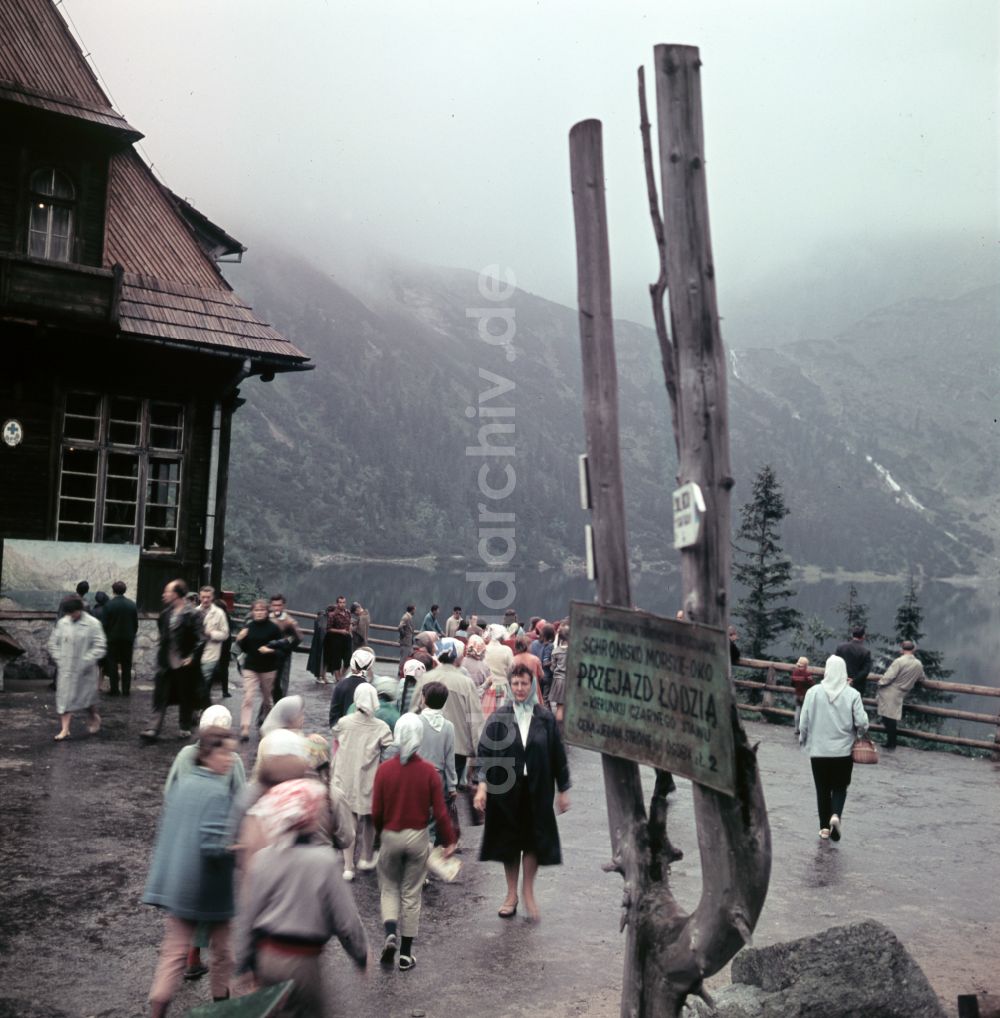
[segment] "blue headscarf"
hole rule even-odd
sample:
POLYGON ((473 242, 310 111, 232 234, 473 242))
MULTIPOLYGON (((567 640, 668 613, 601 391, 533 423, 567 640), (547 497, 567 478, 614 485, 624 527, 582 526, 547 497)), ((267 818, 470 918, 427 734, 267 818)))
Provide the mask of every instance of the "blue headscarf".
POLYGON ((534 706, 540 703, 538 692, 538 687, 537 678, 533 675, 531 679, 531 690, 528 696, 523 702, 519 702, 516 697, 512 697, 512 702, 516 720, 521 721, 526 715, 530 717, 533 712, 534 706))

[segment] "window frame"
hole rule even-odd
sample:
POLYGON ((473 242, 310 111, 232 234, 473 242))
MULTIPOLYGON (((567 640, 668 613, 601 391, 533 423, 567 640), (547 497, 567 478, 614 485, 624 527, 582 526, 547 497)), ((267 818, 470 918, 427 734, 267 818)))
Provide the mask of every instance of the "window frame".
POLYGON ((29 173, 27 187, 28 213, 25 231, 25 252, 30 257, 62 264, 74 264, 77 260, 76 214, 79 198, 78 188, 71 174, 59 166, 47 163, 35 166, 29 173), (68 215, 65 242, 66 258, 58 257, 52 253, 54 238, 54 213, 56 209, 65 210, 68 215), (60 178, 67 184, 71 195, 46 194, 43 190, 36 189, 35 182, 38 175, 47 172, 51 174, 53 193, 60 178), (45 208, 45 231, 34 229, 36 211, 45 208), (43 254, 35 253, 32 249, 32 239, 36 234, 45 238, 43 254))
POLYGON ((134 505, 134 519, 130 543, 137 544, 143 555, 174 557, 181 555, 182 509, 186 480, 185 464, 188 439, 189 406, 183 403, 147 397, 127 396, 81 388, 63 391, 58 464, 59 476, 54 524, 55 540, 84 540, 76 536, 61 536, 64 528, 85 528, 89 522, 63 518, 64 502, 85 502, 94 506, 88 543, 104 544, 108 532, 126 530, 128 525, 108 520, 108 504, 134 505), (75 472, 65 470, 65 452, 74 450, 95 452, 97 458, 96 475, 87 474, 82 476, 96 476, 94 498, 64 494, 64 476, 77 476, 75 472), (138 438, 134 444, 111 439, 112 422, 129 425, 133 423, 111 415, 116 400, 134 400, 138 405, 138 438), (108 480, 133 480, 130 476, 111 472, 113 457, 130 457, 136 458, 135 502, 109 497, 108 480), (150 430, 155 427, 171 427, 178 432, 177 448, 167 449, 152 444, 150 430), (75 438, 66 436, 67 419, 96 421, 93 438, 75 438), (152 502, 150 484, 173 485, 177 488, 174 505, 152 502), (154 405, 165 406, 176 412, 179 425, 151 425, 151 410, 154 405), (175 514, 172 526, 153 526, 147 518, 147 509, 173 509, 175 514), (169 547, 145 547, 147 532, 173 532, 173 545, 169 547), (70 409, 70 402, 75 396, 95 400, 96 415, 78 413, 70 409), (157 478, 151 467, 152 462, 176 464, 176 478, 157 478))

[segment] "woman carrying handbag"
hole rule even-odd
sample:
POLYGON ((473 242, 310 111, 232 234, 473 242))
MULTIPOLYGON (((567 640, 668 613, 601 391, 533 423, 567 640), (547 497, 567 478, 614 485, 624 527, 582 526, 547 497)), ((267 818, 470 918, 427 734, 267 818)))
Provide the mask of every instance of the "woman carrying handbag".
POLYGON ((826 661, 824 676, 820 684, 807 689, 799 721, 799 739, 801 747, 810 755, 820 824, 819 838, 839 841, 841 837, 843 812, 854 765, 852 753, 856 736, 861 737, 867 732, 869 721, 859 692, 848 684, 846 665, 842 658, 832 655, 826 661))

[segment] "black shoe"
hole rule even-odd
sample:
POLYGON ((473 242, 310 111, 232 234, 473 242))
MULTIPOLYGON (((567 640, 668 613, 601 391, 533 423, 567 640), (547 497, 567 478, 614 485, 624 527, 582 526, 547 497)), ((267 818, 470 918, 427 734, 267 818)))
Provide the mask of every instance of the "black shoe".
POLYGON ((203 975, 207 974, 209 970, 206 965, 200 963, 196 965, 189 966, 184 973, 184 979, 187 981, 192 981, 200 979, 203 975))
POLYGON ((109 696, 113 697, 117 697, 121 695, 118 689, 111 689, 109 692, 109 696))
POLYGON ((227 690, 224 690, 221 695, 222 695, 222 698, 231 698, 232 694, 227 690))
POLYGON ((400 955, 398 966, 400 971, 407 971, 415 967, 416 959, 414 955, 400 955))
POLYGON ((382 964, 392 965, 394 961, 397 948, 397 937, 395 933, 391 933, 386 936, 380 958, 382 964))

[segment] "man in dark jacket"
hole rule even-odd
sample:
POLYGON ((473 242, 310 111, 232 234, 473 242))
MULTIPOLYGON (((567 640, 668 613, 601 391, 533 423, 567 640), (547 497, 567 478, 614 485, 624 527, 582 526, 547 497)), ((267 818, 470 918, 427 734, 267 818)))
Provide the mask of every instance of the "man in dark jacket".
POLYGON ((179 704, 179 735, 183 738, 189 737, 193 724, 200 677, 200 655, 205 637, 201 612, 187 601, 188 590, 184 580, 173 580, 165 586, 162 597, 164 608, 158 619, 159 641, 152 713, 149 727, 140 734, 143 739, 152 740, 158 738, 167 706, 173 703, 179 704))
POLYGON ((123 581, 117 580, 112 585, 113 596, 104 607, 101 621, 104 627, 107 643, 106 670, 109 677, 111 696, 130 695, 133 650, 138 628, 138 614, 135 602, 124 596, 128 586, 123 581))
POLYGON ((871 669, 872 660, 870 651, 865 643, 866 629, 862 626, 855 626, 852 631, 852 639, 839 645, 834 653, 845 661, 848 677, 852 684, 863 698, 866 692, 867 678, 871 669))

